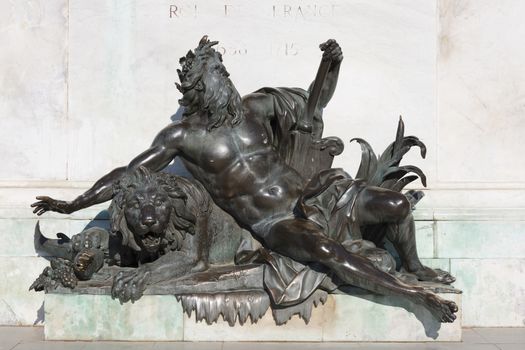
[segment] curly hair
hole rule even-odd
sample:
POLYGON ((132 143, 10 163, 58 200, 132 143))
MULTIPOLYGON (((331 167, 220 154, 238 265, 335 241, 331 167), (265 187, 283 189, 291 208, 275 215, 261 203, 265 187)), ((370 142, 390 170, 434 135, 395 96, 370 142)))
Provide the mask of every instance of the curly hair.
POLYGON ((179 104, 187 108, 184 115, 189 115, 198 110, 208 113, 209 120, 207 128, 210 131, 221 126, 226 122, 233 126, 237 125, 242 119, 242 101, 240 95, 229 78, 229 74, 222 62, 222 55, 212 47, 219 43, 216 41, 210 42, 205 35, 200 41, 198 46, 194 52, 190 50, 185 57, 180 58, 181 70, 177 70, 181 84, 176 83, 177 88, 183 93, 183 98, 179 100, 179 104), (203 93, 202 100, 196 103, 194 97, 194 93, 203 93))
POLYGON ((113 199, 109 208, 112 234, 122 235, 122 244, 130 247, 136 251, 142 250, 136 242, 133 234, 128 225, 125 215, 126 198, 138 189, 153 186, 160 192, 164 192, 171 202, 172 210, 168 226, 161 244, 162 253, 175 250, 180 250, 187 234, 193 235, 198 218, 207 214, 210 209, 210 197, 202 185, 196 181, 191 181, 186 178, 161 172, 154 173, 142 166, 126 174, 113 185, 113 199))

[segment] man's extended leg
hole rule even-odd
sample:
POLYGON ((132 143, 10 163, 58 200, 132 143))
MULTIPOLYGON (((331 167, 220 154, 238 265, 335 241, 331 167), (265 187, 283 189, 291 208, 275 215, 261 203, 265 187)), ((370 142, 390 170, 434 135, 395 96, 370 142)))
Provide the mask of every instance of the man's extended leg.
POLYGON ((430 292, 426 291, 419 287, 411 286, 402 282, 393 276, 378 269, 366 258, 350 253, 339 243, 325 236, 320 230, 319 226, 308 220, 296 218, 286 220, 276 223, 265 237, 264 241, 267 247, 277 252, 301 262, 319 262, 334 271, 338 277, 346 283, 353 285, 384 295, 405 296, 414 302, 425 305, 441 322, 451 322, 457 317, 453 314, 458 310, 456 304, 450 301, 445 300, 430 292))
POLYGON ((411 211, 410 204, 403 194, 385 189, 374 187, 368 187, 361 191, 357 200, 355 209, 360 225, 364 225, 387 224, 386 231, 386 236, 392 243, 396 249, 400 257, 404 268, 408 271, 416 275, 420 280, 437 282, 449 284, 455 281, 455 278, 445 271, 432 269, 423 265, 418 256, 415 235, 416 233, 414 220, 411 211))

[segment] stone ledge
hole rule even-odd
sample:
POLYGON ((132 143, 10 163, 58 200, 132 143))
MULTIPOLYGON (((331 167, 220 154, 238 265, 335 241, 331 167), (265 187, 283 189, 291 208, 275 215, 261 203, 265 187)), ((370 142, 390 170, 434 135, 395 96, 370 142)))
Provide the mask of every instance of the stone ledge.
POLYGON ((295 316, 283 326, 276 326, 270 312, 254 324, 236 325, 232 327, 223 321, 210 325, 195 321, 195 313, 192 318, 183 313, 181 305, 174 296, 162 295, 147 295, 134 304, 121 304, 107 295, 64 294, 45 294, 45 340, 114 340, 157 341, 274 341, 347 342, 426 341, 461 341, 461 295, 453 294, 442 294, 441 296, 455 301, 460 309, 456 322, 449 324, 440 324, 423 308, 400 298, 379 296, 369 294, 357 295, 330 295, 325 305, 314 309, 308 326, 302 319, 295 316))

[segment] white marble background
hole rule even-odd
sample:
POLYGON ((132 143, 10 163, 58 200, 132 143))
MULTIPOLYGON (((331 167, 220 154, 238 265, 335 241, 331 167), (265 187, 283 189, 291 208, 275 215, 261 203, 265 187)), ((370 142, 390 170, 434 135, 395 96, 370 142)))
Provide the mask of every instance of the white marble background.
MULTIPOLYGON (((177 112, 179 94, 174 85, 179 57, 195 46, 203 34, 220 41, 225 63, 240 93, 245 94, 263 86, 308 86, 315 75, 321 54, 317 45, 330 37, 339 40, 345 55, 338 90, 325 113, 326 135, 337 135, 347 142, 352 137, 366 138, 378 152, 393 140, 398 116, 403 114, 408 134, 418 135, 428 146, 427 160, 420 160, 416 151, 406 159, 427 172, 429 187, 417 213, 421 229, 419 245, 426 262, 454 271, 458 277, 458 286, 465 289, 463 323, 474 326, 525 326, 525 163, 522 156, 525 152, 525 50, 522 43, 525 36, 525 3, 519 1, 409 0, 334 0, 330 1, 182 0, 30 0, 0 2, 0 161, 0 309, 0 324, 34 324, 43 296, 25 291, 46 262, 35 256, 30 243, 35 220, 28 207, 35 195, 46 194, 71 200, 104 173, 125 163, 148 146, 158 130, 170 122, 170 116, 177 112)), ((97 207, 61 220, 58 215, 46 215, 42 225, 47 232, 77 233, 99 211, 97 207)), ((335 162, 354 174, 358 164, 359 147, 347 144, 347 150, 335 162)))

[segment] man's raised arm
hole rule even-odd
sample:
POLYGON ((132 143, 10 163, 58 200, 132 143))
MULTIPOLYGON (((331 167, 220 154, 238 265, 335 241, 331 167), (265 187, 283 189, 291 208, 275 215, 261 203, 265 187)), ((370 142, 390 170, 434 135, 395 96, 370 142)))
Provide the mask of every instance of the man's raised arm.
POLYGON ((155 172, 163 169, 177 156, 179 143, 182 138, 182 126, 179 124, 171 124, 160 132, 155 139, 151 147, 132 160, 128 166, 120 167, 113 170, 101 178, 88 190, 72 201, 57 200, 47 196, 36 196, 37 202, 31 204, 34 213, 41 215, 47 211, 53 211, 68 214, 90 206, 110 200, 113 196, 112 186, 117 181, 127 172, 135 169, 140 166, 144 166, 150 170, 155 172))
MULTIPOLYGON (((322 44, 320 44, 320 48, 323 52, 323 60, 330 60, 331 62, 328 72, 321 91, 318 104, 318 108, 325 108, 332 97, 335 91, 337 84, 341 63, 343 59, 342 51, 338 43, 334 39, 330 39, 322 44)), ((313 82, 308 90, 311 90, 314 84, 313 82)))

